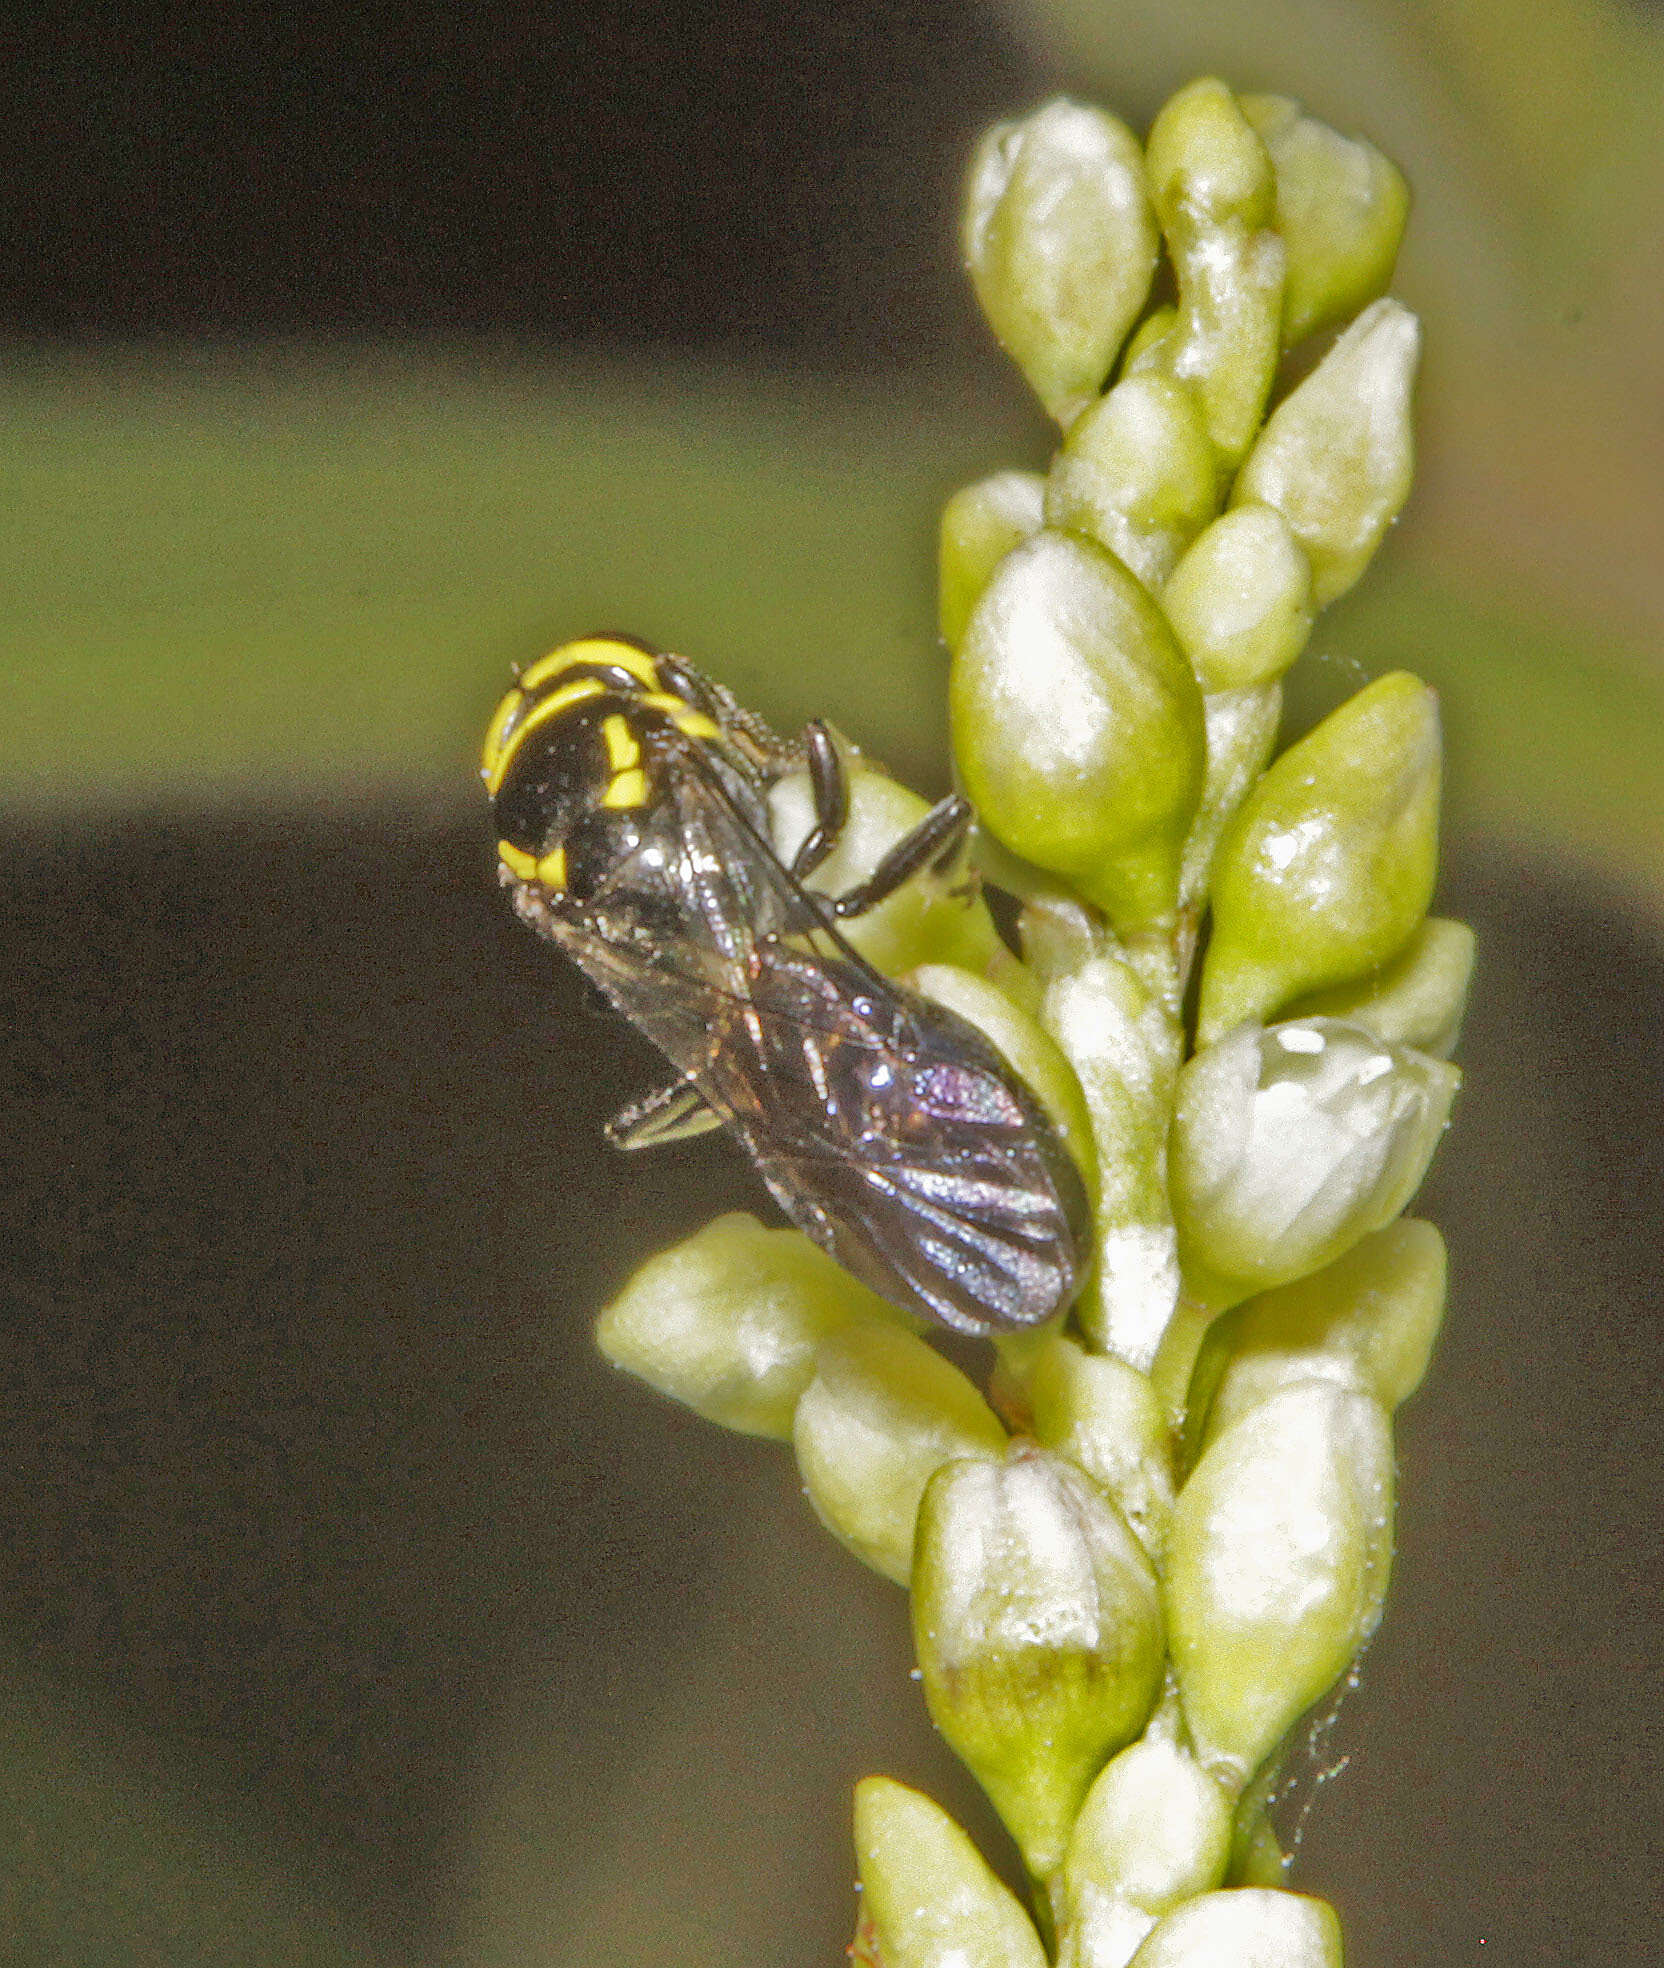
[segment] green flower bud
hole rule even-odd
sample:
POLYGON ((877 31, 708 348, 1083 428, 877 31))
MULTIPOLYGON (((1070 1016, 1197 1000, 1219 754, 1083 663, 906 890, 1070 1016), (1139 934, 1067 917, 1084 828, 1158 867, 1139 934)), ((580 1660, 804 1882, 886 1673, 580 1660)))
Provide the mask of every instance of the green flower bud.
POLYGON ((1011 1891, 995 1876, 962 1829, 929 1798, 890 1779, 870 1776, 856 1785, 854 1809, 855 1840, 863 1899, 862 1923, 876 1941, 876 1951, 856 1958, 882 1962, 884 1968, 1046 1968, 1046 1954, 1033 1925, 1011 1891))
POLYGON ((1421 338, 1417 319, 1394 300, 1373 302, 1338 338, 1321 363, 1274 411, 1235 482, 1233 504, 1256 501, 1281 512, 1312 563, 1314 604, 1324 608, 1355 583, 1408 494, 1413 470, 1411 395, 1421 338))
POLYGON ((1149 372, 1164 373, 1167 366, 1164 359, 1164 346, 1178 319, 1177 308, 1171 305, 1164 305, 1154 309, 1141 321, 1128 341, 1122 360, 1122 374, 1128 376, 1149 372))
POLYGON ((1276 175, 1276 227, 1287 248, 1288 262, 1282 333, 1287 346, 1317 330, 1340 323, 1387 290, 1409 212, 1409 189, 1397 168, 1367 141, 1346 139, 1321 122, 1301 115, 1298 104, 1279 96, 1242 97, 1240 107, 1268 148, 1276 175))
POLYGON ((1064 1872, 1065 1924, 1058 1968, 1123 1968, 1160 1916, 1222 1882, 1230 1849, 1232 1813, 1224 1793, 1181 1748, 1150 1734, 1115 1757, 1093 1783, 1071 1836, 1064 1872))
POLYGON ((1097 1148, 1096 1266, 1076 1313, 1094 1343, 1140 1369, 1148 1369, 1172 1313, 1179 1286, 1177 1248, 1167 1186, 1167 1147, 1173 1082, 1178 1066, 1172 992, 1164 980, 1145 978, 1082 906, 1068 899, 1025 909, 1022 925, 1024 947, 1044 987, 1040 1015, 1073 1066, 1086 1097, 1097 1148))
POLYGON ((1163 374, 1147 373, 1125 379, 1075 419, 1053 464, 1044 495, 1047 524, 1081 533, 1109 548, 1148 588, 1157 589, 1172 569, 1179 552, 1217 510, 1218 492, 1213 452, 1191 390, 1163 374))
POLYGON ((1413 1195, 1439 1142, 1460 1077, 1455 1068, 1404 1048, 1385 1047, 1366 1033, 1334 1021, 1315 1020, 1263 1029, 1247 1024, 1189 1061, 1180 1077, 1171 1151, 1174 1204, 1185 1276, 1193 1297, 1217 1310, 1330 1263, 1364 1236, 1390 1223, 1413 1195))
POLYGON ((1267 506, 1243 503, 1215 521, 1184 554, 1161 596, 1163 608, 1206 694, 1272 683, 1283 675, 1304 649, 1313 621, 1310 563, 1280 514, 1267 506))
POLYGON ((1147 143, 1147 174, 1161 223, 1188 245, 1225 226, 1268 227, 1274 221, 1275 181, 1269 155, 1229 89, 1218 78, 1204 77, 1187 84, 1166 101, 1151 128, 1147 143))
POLYGON ((1185 1713, 1202 1764, 1233 1789, 1246 1782, 1300 1716, 1349 1666, 1378 1623, 1391 1562, 1393 1465, 1390 1424, 1377 1401, 1332 1385, 1309 1381, 1286 1389, 1254 1407, 1212 1442, 1178 1497, 1170 1543, 1166 1594, 1173 1664, 1185 1713))
POLYGON ((1326 1268, 1250 1300, 1213 1326, 1198 1365, 1195 1392, 1206 1405, 1206 1440, 1210 1442, 1258 1404, 1300 1381, 1324 1381, 1371 1396, 1390 1414, 1421 1382, 1441 1323, 1445 1299, 1447 1263, 1443 1239, 1432 1223, 1404 1218, 1367 1237, 1326 1268))
POLYGON ((1399 956, 1370 979, 1311 995, 1290 1009, 1293 1016, 1335 1016, 1369 1031, 1386 1042, 1408 1045, 1437 1058, 1448 1058, 1458 1038, 1475 957, 1475 936, 1467 924, 1431 917, 1424 921, 1399 956))
POLYGON ((719 1217, 682 1243, 646 1261, 599 1317, 596 1340, 607 1358, 707 1418, 739 1432, 790 1440, 797 1401, 814 1372, 816 1348, 827 1335, 856 1321, 873 1320, 893 1329, 898 1314, 796 1230, 766 1229, 748 1214, 734 1213, 719 1217))
POLYGON ((1065 1056, 1047 1032, 1001 988, 961 967, 930 963, 906 973, 903 982, 967 1020, 993 1044, 1045 1106, 1090 1189, 1096 1179, 1097 1163, 1092 1126, 1079 1081, 1065 1056))
POLYGON ((949 651, 957 648, 974 605, 1002 557, 1042 527, 1046 479, 1039 473, 1010 470, 996 473, 959 490, 945 504, 941 518, 939 556, 939 628, 949 651))
POLYGON ((920 1510, 913 1596, 915 1642, 929 1709, 937 1727, 988 1792, 1037 1877, 1049 1877, 1062 1862, 1067 1835, 1090 1783, 1109 1756, 1141 1732, 1160 1689, 1163 1662, 1158 1590, 1150 1565, 1115 1507, 1085 1475, 1043 1450, 1017 1446, 1003 1463, 950 1462, 931 1479, 920 1510))
POLYGON ((1174 1496, 1165 1417, 1148 1378, 1118 1358, 1090 1353, 1062 1336, 1051 1336, 1032 1364, 1024 1383, 1037 1439, 1079 1467, 1111 1497, 1153 1563, 1161 1562, 1174 1496))
POLYGON ((963 220, 963 249, 980 304, 992 328, 1051 414, 1065 425, 1101 388, 1148 292, 1159 246, 1139 146, 1127 127, 1102 111, 1058 99, 1018 122, 998 124, 984 139, 973 160, 963 220))
POLYGON ((1196 387, 1210 439, 1223 462, 1232 469, 1245 456, 1261 421, 1280 351, 1284 272, 1284 247, 1274 231, 1275 181, 1270 156, 1223 83, 1208 77, 1175 93, 1158 115, 1148 138, 1147 165, 1152 194, 1176 274, 1179 300, 1175 329, 1162 348, 1162 364, 1176 377, 1196 387))
MULTIPOLYGON (((961 861, 941 872, 923 871, 867 912, 840 924, 841 933, 875 968, 892 975, 930 961, 953 963, 978 971, 1004 960, 1007 951, 975 881, 961 861)), ((849 798, 848 818, 830 854, 809 877, 806 885, 817 892, 836 895, 870 876, 886 852, 915 827, 929 809, 928 803, 905 784, 845 753, 849 798)), ((774 847, 787 863, 817 822, 807 768, 784 775, 770 791, 769 810, 774 847)))
POLYGON ((1275 747, 1283 702, 1281 685, 1276 682, 1211 693, 1203 698, 1208 758, 1202 798, 1184 852, 1181 868, 1180 899, 1199 911, 1205 901, 1216 854, 1225 831, 1247 794, 1258 782, 1275 747))
POLYGON ((1276 1889, 1245 1888, 1203 1894, 1167 1916, 1139 1949, 1130 1968, 1342 1968, 1341 1928, 1332 1908, 1321 1900, 1276 1889))
POLYGON ((1284 1852, 1268 1814, 1267 1800, 1274 1787, 1267 1782, 1266 1773, 1276 1767, 1270 1764, 1243 1794, 1233 1829, 1231 1853, 1224 1884, 1234 1887, 1282 1888, 1291 1860, 1284 1852))
POLYGON ((1243 1019, 1263 1019, 1305 992, 1361 978, 1397 957, 1425 916, 1436 874, 1441 745, 1436 695, 1407 672, 1384 675, 1350 699, 1278 759, 1248 797, 1220 846, 1213 881, 1213 934, 1202 977, 1198 1032, 1200 1044, 1211 1044, 1243 1019))
POLYGON ((816 1355, 814 1375, 797 1404, 793 1440, 808 1499, 825 1526, 863 1562, 904 1586, 912 1576, 915 1523, 924 1486, 943 1463, 953 1458, 998 1458, 1006 1448, 1007 1434, 970 1380, 922 1339, 898 1326, 852 1325, 827 1337, 816 1355))
POLYGON ((1200 793, 1206 759, 1201 692, 1164 619, 1142 586, 1111 553, 1075 536, 1046 530, 1004 558, 975 607, 953 666, 949 689, 955 747, 964 785, 986 828, 1026 860, 1067 876, 1123 930, 1165 918, 1175 905, 1182 848, 1200 793))

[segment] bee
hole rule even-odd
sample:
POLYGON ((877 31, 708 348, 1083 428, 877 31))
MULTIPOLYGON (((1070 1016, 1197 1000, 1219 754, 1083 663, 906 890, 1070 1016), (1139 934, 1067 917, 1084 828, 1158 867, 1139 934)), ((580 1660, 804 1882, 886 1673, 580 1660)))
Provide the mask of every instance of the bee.
POLYGON ((613 1120, 612 1144, 632 1151, 724 1126, 740 1141, 786 1216, 857 1278, 896 1305, 963 1334, 985 1335, 1044 1322, 1073 1300, 1089 1258, 1089 1212, 1082 1176, 1038 1097, 987 1038, 964 1018, 874 969, 838 929, 923 872, 951 866, 965 844, 973 814, 957 796, 941 801, 851 890, 827 896, 804 885, 836 845, 849 813, 847 771, 829 729, 814 721, 792 745, 682 659, 618 636, 567 642, 521 673, 491 719, 481 768, 494 808, 501 876, 521 920, 568 955, 610 1003, 667 1057, 675 1079, 613 1120), (774 848, 767 795, 783 775, 808 770, 815 824, 787 863, 774 848))

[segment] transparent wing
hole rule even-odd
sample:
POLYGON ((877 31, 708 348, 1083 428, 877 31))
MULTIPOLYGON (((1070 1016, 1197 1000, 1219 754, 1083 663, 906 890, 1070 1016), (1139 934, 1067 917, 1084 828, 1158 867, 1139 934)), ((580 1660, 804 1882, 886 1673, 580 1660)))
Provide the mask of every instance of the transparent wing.
POLYGON ((1090 1212, 1081 1177, 1038 1101, 973 1029, 942 1009, 917 1001, 914 1042, 907 1055, 888 1060, 889 1081, 875 1090, 855 1059, 842 1058, 844 1085, 830 1107, 794 1112, 789 1098, 776 1106, 767 1138, 747 1144, 782 1207, 848 1268, 886 1297, 960 1331, 981 1334, 1041 1322, 1071 1301, 1084 1276, 1090 1212))
POLYGON ((700 747, 672 731, 652 734, 652 742, 674 756, 648 775, 657 797, 637 845, 617 857, 605 881, 578 911, 547 928, 623 1011, 686 1074, 695 1074, 714 1043, 731 1041, 736 1017, 752 1026, 773 1016, 857 1045, 866 1041, 847 1017, 848 1000, 880 1002, 889 987, 842 939, 824 907, 793 878, 730 795, 700 747), (809 988, 773 960, 780 945, 829 959, 836 974, 809 988))
POLYGON ((1085 1266, 1087 1206, 1079 1176, 1038 1101, 982 1036, 960 1018, 881 977, 852 951, 738 808, 695 747, 651 779, 663 791, 637 846, 619 857, 603 887, 578 908, 542 924, 742 1141, 785 1213, 864 1282, 894 1302, 961 1331, 985 1333, 1048 1319, 1072 1298, 1085 1266))

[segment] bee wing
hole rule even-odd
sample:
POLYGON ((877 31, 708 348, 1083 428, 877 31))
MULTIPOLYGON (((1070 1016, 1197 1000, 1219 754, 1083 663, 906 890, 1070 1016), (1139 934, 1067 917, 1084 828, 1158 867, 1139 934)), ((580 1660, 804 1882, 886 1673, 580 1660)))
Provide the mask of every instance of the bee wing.
POLYGON ((667 801, 674 811, 683 857, 680 893, 694 906, 714 943, 728 952, 734 964, 734 984, 751 994, 760 982, 758 950, 783 939, 848 962, 880 982, 835 928, 829 910, 783 865, 768 838, 729 794, 706 752, 677 732, 665 732, 660 741, 677 748, 676 766, 663 774, 667 801))
MULTIPOLYGON (((959 1331, 980 1335, 1042 1322, 1072 1300, 1084 1274, 1091 1216, 1082 1178, 1039 1102, 973 1028, 952 1014, 898 992, 902 1010, 911 1012, 912 1043, 905 1053, 883 1051, 880 1071, 891 1075, 874 1099, 871 1070, 865 1071, 867 1115, 857 1122, 861 1096, 836 1087, 831 1104, 777 1099, 766 1136, 748 1143, 761 1173, 786 1211, 848 1269, 885 1297, 959 1331)), ((846 1080, 864 1075, 860 1056, 833 1054, 846 1080)))
POLYGON ((855 1275, 891 1301, 959 1331, 981 1334, 1044 1321, 1071 1299, 1084 1267, 1088 1215, 1082 1180, 1037 1099, 969 1023, 882 977, 855 954, 732 799, 696 746, 656 778, 668 807, 582 910, 548 929, 740 1138, 786 1214, 855 1275))

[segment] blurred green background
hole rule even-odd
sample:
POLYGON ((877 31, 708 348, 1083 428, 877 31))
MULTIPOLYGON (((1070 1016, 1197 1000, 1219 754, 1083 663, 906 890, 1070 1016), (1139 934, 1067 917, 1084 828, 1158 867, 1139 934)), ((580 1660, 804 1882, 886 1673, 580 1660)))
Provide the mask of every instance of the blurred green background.
POLYGON ((1295 717, 1400 664, 1440 687, 1452 759, 1446 912, 1471 914, 1484 939, 1464 1098, 1425 1205, 1452 1239, 1457 1294, 1440 1370, 1404 1421, 1400 1576, 1382 1636, 1314 1769, 1297 1881, 1339 1903, 1354 1965, 1661 1957, 1650 1901, 1660 1862, 1658 1416, 1664 836, 1664 9, 1637 5, 1042 0, 796 9, 226 11, 135 10, 120 33, 41 19, 18 39, 6 163, 0 466, 0 802, 12 863, 0 910, 7 1138, 0 1198, 6 1413, 0 1572, 0 1954, 29 1962, 804 1963, 834 1959, 850 1922, 847 1787, 870 1767, 924 1784, 1004 1850, 921 1718, 898 1596, 828 1546, 779 1455, 709 1433, 599 1368, 587 1318, 638 1258, 715 1207, 757 1205, 746 1171, 710 1142, 624 1165, 601 1153, 599 1124, 652 1070, 500 909, 471 767, 509 663, 591 626, 624 627, 687 652, 784 727, 821 712, 930 791, 947 783, 931 547, 941 497, 980 470, 1044 459, 1046 431, 983 334, 954 261, 957 183, 982 124, 1064 87, 1143 123, 1198 71, 1285 93, 1394 154, 1418 197, 1397 289, 1428 327, 1417 493, 1371 574, 1319 627, 1295 717))

